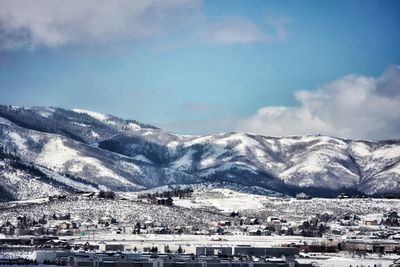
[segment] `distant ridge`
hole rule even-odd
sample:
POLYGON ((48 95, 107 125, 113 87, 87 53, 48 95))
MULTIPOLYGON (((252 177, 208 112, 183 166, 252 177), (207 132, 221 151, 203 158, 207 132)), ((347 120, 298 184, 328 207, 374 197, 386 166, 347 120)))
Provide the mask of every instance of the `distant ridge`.
POLYGON ((271 137, 242 133, 225 133, 201 136, 177 135, 147 124, 81 109, 68 110, 54 107, 38 107, 28 108, 0 105, 0 200, 24 199, 80 190, 91 191, 106 188, 113 190, 128 191, 148 189, 165 185, 209 183, 250 186, 264 189, 272 194, 276 192, 293 195, 303 191, 314 196, 334 196, 344 191, 354 194, 386 194, 400 192, 400 140, 375 141, 349 140, 326 136, 313 135, 282 137, 271 137))

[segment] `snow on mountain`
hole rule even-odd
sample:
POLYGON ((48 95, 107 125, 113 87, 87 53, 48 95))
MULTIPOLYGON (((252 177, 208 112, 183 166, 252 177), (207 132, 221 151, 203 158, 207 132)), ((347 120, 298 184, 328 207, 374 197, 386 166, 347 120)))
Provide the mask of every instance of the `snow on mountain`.
POLYGON ((0 124, 7 125, 11 125, 12 123, 8 120, 4 118, 0 117, 0 124))
POLYGON ((100 121, 106 122, 108 120, 108 116, 104 114, 96 112, 80 109, 72 109, 72 111, 79 113, 87 114, 88 115, 100 121))
POLYGON ((127 128, 134 131, 141 129, 140 125, 131 122, 127 124, 127 128))
POLYGON ((134 157, 133 158, 133 159, 143 162, 150 164, 153 164, 153 162, 146 158, 146 157, 142 155, 138 155, 134 157))
MULTIPOLYGON (((0 155, 3 155, 3 161, 8 160, 30 164, 48 177, 39 181, 47 183, 51 181, 55 183, 54 190, 49 188, 48 192, 71 190, 96 190, 101 186, 116 190, 131 191, 171 184, 216 183, 226 183, 247 186, 254 186, 287 194, 294 194, 302 191, 315 195, 334 195, 344 190, 349 189, 369 194, 395 193, 400 191, 400 140, 376 141, 347 140, 326 136, 313 135, 281 137, 269 137, 244 133, 225 133, 201 136, 178 135, 132 120, 125 120, 112 116, 80 109, 68 110, 57 108, 49 108, 35 107, 27 109, 18 107, 0 106, 0 155)), ((14 191, 13 196, 21 197, 14 191)), ((0 186, 7 183, 1 181, 0 186)))
POLYGON ((17 164, 11 162, 0 160, 0 175, 1 179, 0 188, 0 200, 27 199, 45 197, 45 196, 59 194, 65 191, 43 180, 38 174, 32 173, 22 168, 18 168, 17 164))
MULTIPOLYGON (((57 137, 49 140, 43 148, 41 153, 40 153, 35 161, 38 165, 42 165, 57 171, 58 172, 65 172, 67 167, 69 172, 73 174, 79 174, 83 172, 85 168, 90 170, 92 173, 98 177, 106 177, 114 179, 119 182, 128 186, 134 186, 134 184, 123 177, 117 174, 111 170, 105 167, 98 159, 81 155, 78 151, 68 146, 64 145, 63 140, 57 137)), ((136 170, 140 172, 139 168, 136 170)))
POLYGON ((363 191, 382 192, 388 192, 397 193, 400 187, 400 147, 399 142, 395 141, 379 142, 368 142, 358 141, 358 144, 351 143, 351 148, 359 153, 354 153, 354 158, 360 167, 361 181, 360 187, 363 191))
MULTIPOLYGON (((68 192, 76 190, 92 191, 100 188, 108 188, 112 190, 135 191, 168 183, 185 183, 197 180, 189 175, 174 170, 151 165, 150 161, 145 163, 141 161, 91 146, 60 135, 46 133, 30 130, 13 125, 0 125, 0 161, 6 166, 24 163, 28 166, 21 166, 22 169, 33 169, 34 173, 39 173, 46 183, 57 185, 58 192, 68 192)), ((8 181, 12 178, 10 173, 14 173, 16 168, 8 168, 6 172, 2 173, 2 180, 0 180, 0 191, 6 191, 11 192, 11 198, 21 199, 22 195, 11 190, 8 181)), ((44 194, 52 195, 55 191, 42 186, 44 194)), ((35 183, 35 175, 26 176, 30 182, 25 184, 35 183)), ((19 177, 24 177, 23 173, 19 177)))
POLYGON ((287 193, 293 193, 294 188, 320 188, 335 191, 339 191, 345 188, 352 188, 370 194, 390 192, 400 188, 399 181, 398 165, 394 164, 399 162, 400 158, 397 151, 400 147, 400 141, 382 141, 372 142, 347 140, 326 136, 315 136, 269 137, 240 133, 226 133, 221 134, 197 137, 188 137, 184 139, 172 138, 164 139, 160 142, 154 138, 141 137, 137 135, 134 137, 122 134, 100 143, 100 147, 129 156, 143 155, 147 157, 153 157, 153 163, 161 166, 165 166, 188 173, 197 175, 207 181, 226 181, 249 185, 257 185, 287 193))
POLYGON ((335 189, 339 189, 345 187, 355 187, 359 180, 359 178, 356 165, 352 164, 351 154, 348 153, 348 146, 345 141, 325 136, 306 136, 298 138, 284 138, 280 144, 286 147, 286 151, 291 151, 292 157, 288 159, 290 164, 279 176, 287 183, 302 186, 300 187, 312 186, 335 189))
POLYGON ((9 136, 11 139, 11 140, 16 146, 19 150, 24 151, 28 150, 28 149, 25 143, 27 141, 21 137, 18 133, 14 132, 10 132, 9 135, 9 136))
POLYGON ((48 108, 44 107, 35 107, 29 108, 6 106, 0 105, 0 117, 21 127, 33 130, 50 133, 59 134, 80 142, 93 143, 109 138, 117 134, 134 132, 140 129, 155 129, 156 127, 150 125, 142 124, 133 120, 124 120, 113 116, 85 110, 81 109, 68 110, 59 108, 52 107, 48 108))
POLYGON ((175 161, 174 162, 171 167, 178 170, 186 170, 190 169, 193 163, 192 157, 193 159, 193 153, 196 151, 189 150, 189 151, 182 156, 182 157, 175 161))
POLYGON ((38 114, 46 118, 48 118, 52 116, 56 111, 56 109, 54 109, 56 108, 47 107, 43 108, 37 109, 38 114))

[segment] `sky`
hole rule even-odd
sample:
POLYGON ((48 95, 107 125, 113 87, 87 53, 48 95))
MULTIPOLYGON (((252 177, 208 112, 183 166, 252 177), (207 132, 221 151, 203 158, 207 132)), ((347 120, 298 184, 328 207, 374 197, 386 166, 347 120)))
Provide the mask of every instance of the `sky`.
POLYGON ((185 134, 205 134, 234 131, 256 133, 271 136, 307 134, 323 134, 347 138, 368 139, 400 139, 400 1, 383 0, 291 1, 287 0, 249 1, 153 0, 143 1, 117 0, 113 1, 99 0, 0 0, 0 103, 21 106, 50 106, 87 109, 155 125, 170 131, 185 134))

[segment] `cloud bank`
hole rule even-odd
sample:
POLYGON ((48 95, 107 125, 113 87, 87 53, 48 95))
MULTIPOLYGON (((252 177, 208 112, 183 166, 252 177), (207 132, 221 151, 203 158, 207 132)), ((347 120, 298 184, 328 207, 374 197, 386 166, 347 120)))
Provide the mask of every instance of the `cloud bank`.
POLYGON ((68 1, 56 0, 0 0, 0 43, 2 47, 11 49, 23 46, 42 46, 53 47, 68 44, 76 44, 90 42, 102 42, 124 38, 140 39, 149 38, 160 35, 168 28, 179 27, 179 23, 192 17, 197 13, 202 3, 197 0, 177 0, 167 1, 155 0, 141 1, 119 0, 112 1, 102 0, 72 0, 68 1))
POLYGON ((285 25, 287 20, 279 18, 268 18, 267 23, 269 32, 262 29, 254 23, 243 17, 227 17, 210 21, 202 10, 203 4, 201 0, 150 0, 142 1, 120 0, 109 1, 105 0, 71 0, 67 1, 57 0, 0 0, 0 49, 10 49, 44 47, 58 47, 66 45, 97 44, 122 41, 145 40, 175 35, 184 36, 183 42, 215 43, 222 44, 259 42, 272 42, 283 40, 286 34, 285 25))
POLYGON ((320 134, 336 136, 347 138, 375 139, 400 138, 400 67, 392 65, 387 68, 381 77, 376 78, 357 75, 349 75, 323 85, 315 90, 307 90, 295 92, 295 97, 298 103, 296 106, 267 106, 259 109, 256 114, 241 121, 236 130, 261 134, 271 136, 278 136, 308 134, 320 134))

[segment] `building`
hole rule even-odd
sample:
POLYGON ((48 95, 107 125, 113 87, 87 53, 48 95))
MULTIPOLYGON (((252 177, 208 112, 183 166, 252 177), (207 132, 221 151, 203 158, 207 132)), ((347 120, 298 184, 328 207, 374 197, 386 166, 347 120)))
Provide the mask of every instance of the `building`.
POLYGON ((99 245, 99 250, 104 252, 106 251, 119 252, 119 251, 123 252, 124 250, 124 245, 122 244, 114 244, 102 242, 100 242, 99 245))
POLYGON ((56 264, 56 263, 60 262, 61 259, 68 259, 71 253, 68 251, 46 250, 37 250, 33 252, 33 257, 39 264, 43 264, 45 262, 56 264))
POLYGON ((269 257, 283 257, 281 256, 289 257, 293 257, 299 254, 299 248, 293 247, 256 247, 246 246, 220 247, 216 246, 212 247, 208 247, 204 246, 205 247, 196 247, 196 255, 198 256, 202 255, 209 256, 244 256, 269 257))
POLYGON ((148 201, 149 203, 154 204, 161 205, 172 206, 173 204, 173 199, 170 197, 166 198, 160 197, 154 197, 154 196, 148 199, 148 201))
POLYGON ((302 192, 300 194, 299 192, 296 196, 296 199, 299 200, 308 200, 312 198, 308 195, 302 192))
POLYGON ((293 259, 284 257, 280 258, 268 259, 256 261, 248 260, 229 259, 215 256, 199 256, 184 254, 161 254, 157 255, 147 254, 106 253, 99 253, 95 254, 91 253, 79 253, 70 255, 68 262, 68 267, 312 267, 312 264, 299 264, 293 259))

